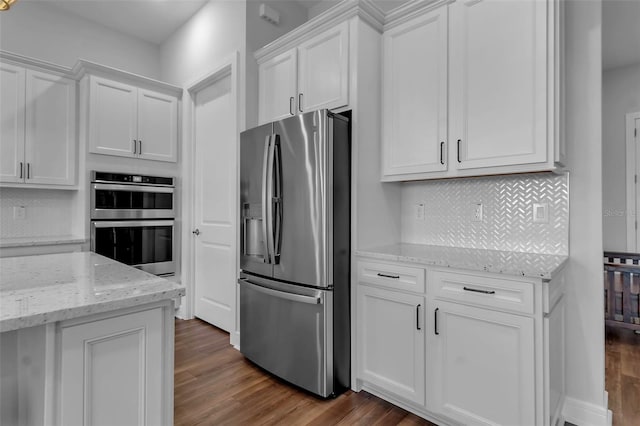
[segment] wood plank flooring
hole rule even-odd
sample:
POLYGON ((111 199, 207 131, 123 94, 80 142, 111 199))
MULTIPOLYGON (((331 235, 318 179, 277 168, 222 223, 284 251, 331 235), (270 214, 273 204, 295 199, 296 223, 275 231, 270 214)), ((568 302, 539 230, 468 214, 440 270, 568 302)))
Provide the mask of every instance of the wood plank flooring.
POLYGON ((640 425, 640 335, 634 334, 632 330, 610 327, 606 327, 606 362, 605 366, 606 374, 606 386, 609 396, 609 408, 613 413, 613 426, 625 426, 640 425))
POLYGON ((228 334, 198 319, 185 321, 176 319, 175 329, 174 421, 176 426, 193 425, 393 425, 431 425, 433 424, 363 391, 359 393, 348 391, 334 399, 322 400, 289 385, 266 373, 245 359, 239 352, 229 345, 228 334))
MULTIPOLYGON (((342 425, 431 425, 433 424, 365 392, 356 393, 349 391, 334 399, 322 400, 289 385, 264 372, 248 361, 237 351, 229 345, 228 334, 196 318, 188 321, 176 320, 175 361, 175 425, 342 425)), ((609 407, 613 412, 613 426, 625 426, 640 425, 640 336, 629 330, 606 327, 606 388, 609 393, 609 407)))

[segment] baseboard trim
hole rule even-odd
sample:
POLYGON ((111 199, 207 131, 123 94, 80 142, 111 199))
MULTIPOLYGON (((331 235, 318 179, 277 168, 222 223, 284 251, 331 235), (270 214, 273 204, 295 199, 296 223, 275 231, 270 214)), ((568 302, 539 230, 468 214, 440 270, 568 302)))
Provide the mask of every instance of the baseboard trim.
POLYGON ((230 335, 230 343, 236 350, 240 350, 240 333, 238 332, 231 332, 230 335))
POLYGON ((573 398, 569 397, 565 397, 564 404, 562 411, 562 416, 566 422, 581 426, 611 426, 612 414, 611 410, 608 410, 606 406, 601 406, 573 398))

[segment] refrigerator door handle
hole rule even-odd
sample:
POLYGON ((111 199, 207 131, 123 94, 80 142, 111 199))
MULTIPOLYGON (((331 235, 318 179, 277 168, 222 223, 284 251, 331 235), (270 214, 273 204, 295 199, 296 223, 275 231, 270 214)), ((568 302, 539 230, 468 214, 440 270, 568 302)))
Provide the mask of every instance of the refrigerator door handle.
POLYGON ((241 285, 251 285, 252 289, 259 292, 275 297, 296 302, 310 304, 315 305, 324 303, 322 296, 310 296, 286 292, 264 287, 252 282, 245 278, 240 278, 237 282, 241 285))
POLYGON ((283 217, 282 212, 283 208, 282 203, 282 172, 280 138, 276 133, 273 138, 274 163, 275 171, 274 193, 272 198, 275 209, 275 228, 273 234, 275 240, 272 253, 275 265, 279 263, 280 255, 282 228, 282 221, 283 217))
POLYGON ((275 142, 277 135, 273 134, 270 137, 270 142, 267 157, 266 188, 266 218, 265 216, 267 231, 266 240, 271 264, 277 264, 278 262, 275 256, 274 227, 274 160, 275 142))
POLYGON ((268 200, 269 175, 268 171, 269 165, 269 157, 272 135, 266 135, 263 158, 262 182, 262 186, 261 190, 262 194, 262 231, 263 241, 264 259, 264 263, 272 264, 268 241, 268 223, 270 222, 270 218, 268 206, 270 204, 268 200))

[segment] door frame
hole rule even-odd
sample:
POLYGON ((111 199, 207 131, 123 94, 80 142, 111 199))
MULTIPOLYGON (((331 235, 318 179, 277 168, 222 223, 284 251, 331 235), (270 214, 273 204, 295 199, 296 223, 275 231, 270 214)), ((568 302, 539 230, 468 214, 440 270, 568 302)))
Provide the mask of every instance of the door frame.
POLYGON ((637 246, 638 242, 636 227, 636 222, 638 215, 636 211, 636 207, 638 202, 636 194, 636 182, 635 176, 640 173, 637 169, 638 161, 637 157, 640 153, 636 148, 634 130, 635 132, 635 121, 640 119, 640 112, 626 113, 626 130, 625 134, 626 144, 626 230, 627 241, 626 246, 628 252, 636 252, 638 248, 637 246))
MULTIPOLYGON (((239 137, 241 126, 241 100, 239 91, 240 71, 238 66, 240 53, 236 51, 222 61, 207 74, 186 85, 185 118, 184 140, 189 142, 183 145, 183 169, 182 200, 183 222, 182 245, 183 249, 182 264, 182 282, 187 290, 182 318, 189 319, 194 318, 195 304, 195 239, 191 231, 195 223, 195 211, 194 207, 195 199, 194 189, 195 179, 196 149, 195 133, 196 119, 195 113, 197 93, 224 78, 231 77, 231 97, 236 118, 235 128, 236 140, 236 155, 239 155, 239 137)), ((234 332, 230 333, 231 344, 239 346, 237 302, 238 291, 236 287, 235 302, 232 307, 232 314, 234 318, 234 332)), ((234 217, 238 216, 239 195, 237 190, 234 208, 234 217)), ((239 170, 236 174, 236 187, 238 187, 239 179, 239 170)), ((239 262, 236 255, 236 271, 239 271, 239 262)), ((236 240, 238 240, 238 226, 235 226, 236 240)))

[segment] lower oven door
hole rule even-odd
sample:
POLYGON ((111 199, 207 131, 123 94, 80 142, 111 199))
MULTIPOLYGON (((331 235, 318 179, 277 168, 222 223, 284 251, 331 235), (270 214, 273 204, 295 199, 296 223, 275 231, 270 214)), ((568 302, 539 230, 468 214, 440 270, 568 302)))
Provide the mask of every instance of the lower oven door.
POLYGON ((174 246, 174 220, 141 220, 139 221, 91 221, 91 250, 99 254, 156 275, 170 275, 175 273, 174 246))
POLYGON ((243 274, 239 280, 240 290, 240 350, 249 359, 264 369, 289 382, 323 397, 328 397, 334 392, 333 369, 333 319, 332 311, 333 293, 329 290, 316 290, 243 274))

